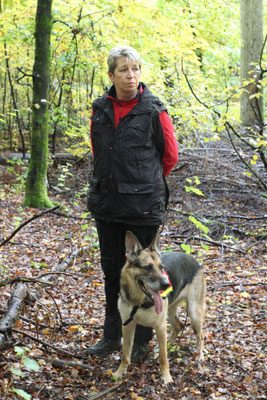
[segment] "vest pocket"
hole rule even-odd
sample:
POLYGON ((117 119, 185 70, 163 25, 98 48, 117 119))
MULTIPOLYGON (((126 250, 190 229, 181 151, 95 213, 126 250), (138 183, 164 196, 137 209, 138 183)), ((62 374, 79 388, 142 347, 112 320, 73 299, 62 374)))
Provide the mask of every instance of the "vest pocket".
POLYGON ((104 114, 97 113, 97 114, 92 116, 91 118, 93 125, 93 132, 94 134, 101 133, 105 128, 108 122, 108 116, 104 114))
POLYGON ((140 184, 136 183, 137 184, 127 183, 119 183, 118 186, 118 192, 122 194, 138 194, 153 193, 154 191, 154 185, 150 183, 144 183, 140 184))
POLYGON ((155 210, 159 208, 159 203, 157 206, 154 202, 158 203, 158 196, 155 196, 155 188, 153 184, 149 183, 132 183, 118 183, 118 203, 120 211, 119 211, 123 217, 139 217, 152 214, 155 210))

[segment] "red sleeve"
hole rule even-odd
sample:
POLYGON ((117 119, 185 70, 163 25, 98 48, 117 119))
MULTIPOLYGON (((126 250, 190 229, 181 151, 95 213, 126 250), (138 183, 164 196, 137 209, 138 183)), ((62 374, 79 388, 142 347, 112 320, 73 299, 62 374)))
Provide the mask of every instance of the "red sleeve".
MULTIPOLYGON (((90 136, 91 144, 92 152, 94 155, 94 151, 92 139, 92 126, 93 124, 92 119, 91 119, 90 124, 90 136)), ((91 117, 93 116, 93 110, 92 113, 91 117)))
POLYGON ((162 161, 164 177, 168 176, 168 175, 177 163, 178 161, 178 145, 176 140, 174 127, 170 118, 167 112, 163 111, 159 116, 163 131, 165 142, 165 149, 162 161))

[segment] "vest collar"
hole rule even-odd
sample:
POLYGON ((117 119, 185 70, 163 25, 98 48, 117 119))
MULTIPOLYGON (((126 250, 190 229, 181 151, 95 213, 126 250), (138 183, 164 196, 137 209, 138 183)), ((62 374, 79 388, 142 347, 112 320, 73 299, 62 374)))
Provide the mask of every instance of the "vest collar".
MULTIPOLYGON (((129 112, 133 114, 138 114, 149 113, 153 111, 153 99, 156 97, 150 91, 144 83, 140 82, 138 96, 138 101, 137 105, 129 112)), ((97 99, 94 103, 95 104, 110 116, 113 112, 112 101, 116 100, 116 94, 114 84, 101 98, 97 99)))

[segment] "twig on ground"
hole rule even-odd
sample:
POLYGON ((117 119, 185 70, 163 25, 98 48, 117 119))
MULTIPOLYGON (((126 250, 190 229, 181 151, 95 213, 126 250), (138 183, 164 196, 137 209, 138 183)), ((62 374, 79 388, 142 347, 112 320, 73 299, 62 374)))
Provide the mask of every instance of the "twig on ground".
POLYGON ((246 251, 232 246, 227 245, 227 244, 215 241, 202 237, 200 237, 192 235, 193 236, 179 235, 174 234, 168 236, 174 238, 182 238, 186 239, 186 241, 192 240, 195 241, 195 240, 199 241, 203 241, 219 247, 224 247, 228 248, 233 251, 238 252, 245 254, 246 254, 246 251))
POLYGON ((43 281, 39 279, 34 278, 22 277, 18 277, 14 278, 11 278, 13 279, 8 278, 1 281, 0 282, 0 287, 1 287, 14 284, 17 283, 36 283, 48 285, 52 285, 52 283, 43 281))
POLYGON ((60 352, 64 354, 72 357, 76 357, 76 355, 72 353, 65 350, 61 349, 57 346, 51 345, 51 344, 44 341, 29 334, 23 331, 13 328, 12 327, 12 331, 30 338, 31 339, 43 345, 44 346, 48 347, 52 349, 56 352, 60 352))
POLYGON ((234 282, 223 282, 221 283, 214 288, 217 289, 225 287, 228 287, 241 286, 242 289, 242 286, 250 287, 257 286, 262 286, 266 287, 267 285, 267 283, 263 282, 252 283, 234 282))
POLYGON ((73 276, 77 277, 79 275, 75 274, 75 275, 70 273, 62 272, 48 272, 39 275, 35 278, 25 277, 22 276, 14 278, 7 278, 3 280, 0 281, 0 287, 10 285, 21 282, 26 283, 35 283, 47 285, 53 285, 53 283, 46 281, 40 279, 48 275, 60 275, 73 276))
POLYGON ((79 396, 75 399, 78 400, 95 400, 100 399, 100 398, 105 396, 112 391, 116 390, 122 383, 123 382, 118 382, 113 386, 99 393, 93 395, 89 397, 88 397, 81 395, 77 395, 79 396))
POLYGON ((25 226, 34 220, 41 217, 46 214, 54 211, 60 207, 59 205, 49 209, 45 210, 37 214, 36 214, 32 217, 24 222, 17 228, 13 231, 11 235, 0 244, 0 247, 4 246, 7 243, 25 226))
POLYGON ((67 360, 55 359, 50 357, 46 357, 38 356, 37 359, 41 359, 51 363, 53 367, 58 368, 66 368, 70 367, 72 368, 76 368, 80 369, 81 368, 87 370, 92 370, 93 368, 93 366, 91 365, 78 362, 69 361, 67 360))
POLYGON ((63 320, 62 315, 58 306, 58 305, 55 300, 52 294, 45 288, 43 288, 45 291, 49 296, 52 300, 57 310, 59 317, 61 325, 62 327, 63 323, 63 320))

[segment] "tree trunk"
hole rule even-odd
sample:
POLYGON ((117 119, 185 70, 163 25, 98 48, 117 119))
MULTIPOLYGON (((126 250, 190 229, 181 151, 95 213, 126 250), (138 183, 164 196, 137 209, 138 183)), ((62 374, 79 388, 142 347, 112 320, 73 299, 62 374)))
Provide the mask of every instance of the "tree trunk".
POLYGON ((241 96, 240 105, 241 121, 246 126, 250 126, 257 125, 263 118, 263 105, 262 88, 257 86, 257 81, 260 72, 257 67, 263 44, 263 0, 241 0, 240 5, 241 44, 240 65, 240 70, 241 86, 245 86, 248 81, 254 82, 248 85, 241 96))
POLYGON ((16 98, 13 84, 10 71, 9 58, 7 50, 7 45, 5 41, 4 44, 4 51, 6 63, 6 69, 10 86, 11 95, 13 103, 14 109, 16 116, 19 133, 20 135, 22 148, 23 158, 25 158, 26 151, 25 147, 25 143, 22 131, 20 118, 18 109, 17 105, 17 101, 16 98))
POLYGON ((31 151, 29 168, 27 178, 24 205, 37 208, 48 207, 54 206, 49 199, 47 193, 47 175, 48 153, 48 100, 49 90, 50 68, 50 43, 52 23, 52 0, 38 0, 37 7, 35 29, 35 59, 33 69, 33 93, 31 151))

